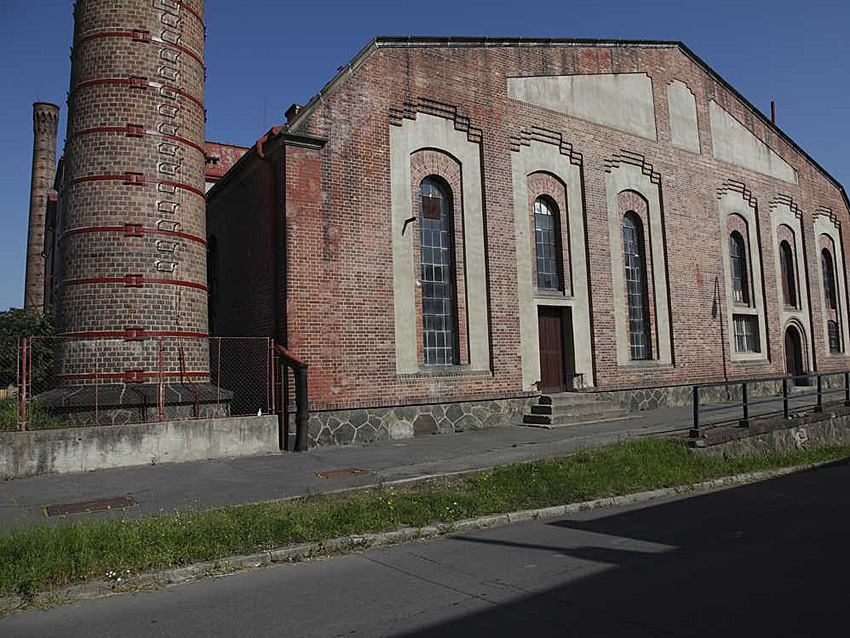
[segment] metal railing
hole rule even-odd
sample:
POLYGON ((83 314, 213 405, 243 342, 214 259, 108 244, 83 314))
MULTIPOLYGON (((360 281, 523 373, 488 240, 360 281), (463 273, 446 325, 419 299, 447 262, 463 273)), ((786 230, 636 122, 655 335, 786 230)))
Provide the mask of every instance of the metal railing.
POLYGON ((839 371, 786 376, 766 377, 695 385, 692 390, 693 422, 689 435, 693 438, 701 438, 704 427, 737 421, 742 427, 749 427, 751 421, 754 416, 762 417, 780 414, 779 409, 753 415, 752 410, 755 406, 782 403, 781 413, 785 419, 792 418, 791 406, 793 402, 795 411, 812 409, 816 412, 822 412, 824 408, 824 395, 843 393, 845 406, 850 406, 850 371, 839 371), (701 405, 700 391, 709 388, 740 389, 741 401, 734 403, 724 403, 717 405, 701 405), (781 383, 781 394, 760 398, 750 398, 750 390, 755 384, 781 383), (701 414, 728 411, 741 407, 740 416, 728 416, 720 421, 707 424, 703 423, 701 414), (843 377, 843 387, 824 387, 824 380, 832 377, 843 377), (809 392, 801 391, 790 393, 790 383, 797 387, 810 386, 813 379, 815 390, 809 392), (816 397, 814 402, 805 400, 811 397, 816 397))
POLYGON ((281 391, 280 430, 281 448, 291 451, 306 451, 308 447, 308 390, 307 375, 308 365, 281 345, 275 343, 275 351, 277 358, 281 391), (289 379, 285 369, 291 369, 293 373, 296 409, 295 420, 295 433, 290 432, 287 410, 289 405, 288 399, 290 388, 289 379))

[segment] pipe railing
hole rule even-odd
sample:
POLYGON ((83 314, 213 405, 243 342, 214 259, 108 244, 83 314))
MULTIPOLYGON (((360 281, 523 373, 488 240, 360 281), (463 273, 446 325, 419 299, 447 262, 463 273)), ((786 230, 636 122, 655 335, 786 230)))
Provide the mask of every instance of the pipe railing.
MULTIPOLYGON (((700 438, 706 424, 702 423, 701 416, 707 413, 741 408, 741 417, 737 422, 744 427, 749 427, 751 419, 751 407, 776 402, 781 399, 783 405, 782 414, 787 420, 791 415, 790 401, 811 397, 817 397, 814 405, 807 403, 798 407, 805 408, 813 407, 815 412, 822 412, 824 406, 823 395, 844 393, 844 405, 850 407, 850 371, 834 372, 816 373, 797 375, 756 378, 694 385, 692 390, 693 424, 689 434, 693 438, 700 438), (700 402, 700 393, 702 389, 723 387, 733 388, 738 386, 741 390, 741 402, 707 406, 702 406, 700 402), (771 382, 781 382, 781 396, 775 396, 754 400, 749 398, 751 385, 771 382), (789 395, 789 382, 815 379, 816 391, 794 393, 793 397, 789 395), (844 387, 824 389, 823 378, 844 376, 844 387)), ((717 423, 707 424, 712 425, 728 422, 730 418, 717 423)))
MULTIPOLYGON (((306 451, 308 447, 308 389, 307 376, 308 364, 297 357, 281 345, 275 344, 281 371, 279 377, 284 396, 287 391, 288 385, 288 376, 282 372, 284 367, 290 368, 293 372, 295 383, 296 414, 295 423, 296 427, 294 451, 306 451)), ((281 439, 286 449, 292 449, 288 434, 289 434, 287 408, 287 403, 283 397, 280 403, 280 425, 281 439)))

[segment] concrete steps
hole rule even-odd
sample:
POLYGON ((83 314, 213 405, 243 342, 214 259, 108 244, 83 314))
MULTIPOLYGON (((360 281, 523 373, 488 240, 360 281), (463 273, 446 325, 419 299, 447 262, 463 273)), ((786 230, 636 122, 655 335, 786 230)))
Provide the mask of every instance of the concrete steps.
POLYGON ((536 405, 532 405, 525 413, 523 419, 523 425, 533 427, 552 428, 619 420, 629 417, 629 411, 619 408, 590 394, 565 392, 540 396, 536 405))

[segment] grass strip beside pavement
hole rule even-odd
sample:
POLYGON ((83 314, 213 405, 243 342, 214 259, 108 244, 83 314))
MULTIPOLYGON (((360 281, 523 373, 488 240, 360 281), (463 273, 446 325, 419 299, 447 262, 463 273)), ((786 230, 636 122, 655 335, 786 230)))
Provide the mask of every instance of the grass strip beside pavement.
POLYGON ((52 527, 32 527, 0 534, 0 596, 20 595, 25 598, 39 591, 96 578, 112 578, 308 542, 320 541, 349 535, 452 522, 473 517, 562 504, 667 487, 679 486, 746 472, 794 466, 850 457, 850 447, 831 447, 785 454, 727 459, 694 455, 682 442, 663 438, 651 438, 623 442, 541 461, 511 465, 452 481, 431 481, 402 488, 382 488, 325 495, 137 519, 89 520, 52 527))

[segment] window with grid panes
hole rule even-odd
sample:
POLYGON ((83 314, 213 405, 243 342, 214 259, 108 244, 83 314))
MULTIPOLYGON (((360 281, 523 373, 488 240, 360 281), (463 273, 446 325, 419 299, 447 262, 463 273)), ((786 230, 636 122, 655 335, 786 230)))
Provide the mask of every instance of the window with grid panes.
POLYGON ((427 365, 450 365, 458 363, 457 344, 457 320, 454 258, 453 217, 451 191, 445 183, 434 177, 427 177, 420 185, 420 252, 424 359, 427 365))
POLYGON ((538 289, 563 290, 563 276, 559 218, 557 206, 551 198, 544 196, 536 198, 534 205, 535 241, 538 289))
POLYGON ((730 234, 730 256, 732 275, 732 284, 733 300, 737 303, 747 305, 749 304, 749 289, 748 274, 745 243, 739 232, 735 231, 730 234))
POLYGON ((824 289, 824 294, 827 308, 833 310, 837 309, 837 301, 834 270, 832 257, 829 250, 823 249, 821 255, 822 274, 824 289))
POLYGON ((623 218, 623 250, 624 256, 630 351, 630 359, 635 360, 651 359, 649 308, 647 282, 647 273, 642 224, 638 216, 632 212, 628 212, 623 218))
POLYGON ((756 353, 760 352, 760 347, 758 325, 758 317, 754 315, 733 315, 733 323, 736 352, 751 352, 756 353))
POLYGON ((829 349, 830 353, 839 353, 842 351, 840 334, 838 322, 834 320, 827 321, 829 349))
POLYGON ((780 244, 779 250, 780 254, 780 265, 782 289, 784 305, 790 307, 797 307, 797 295, 794 256, 789 243, 783 240, 780 244))

